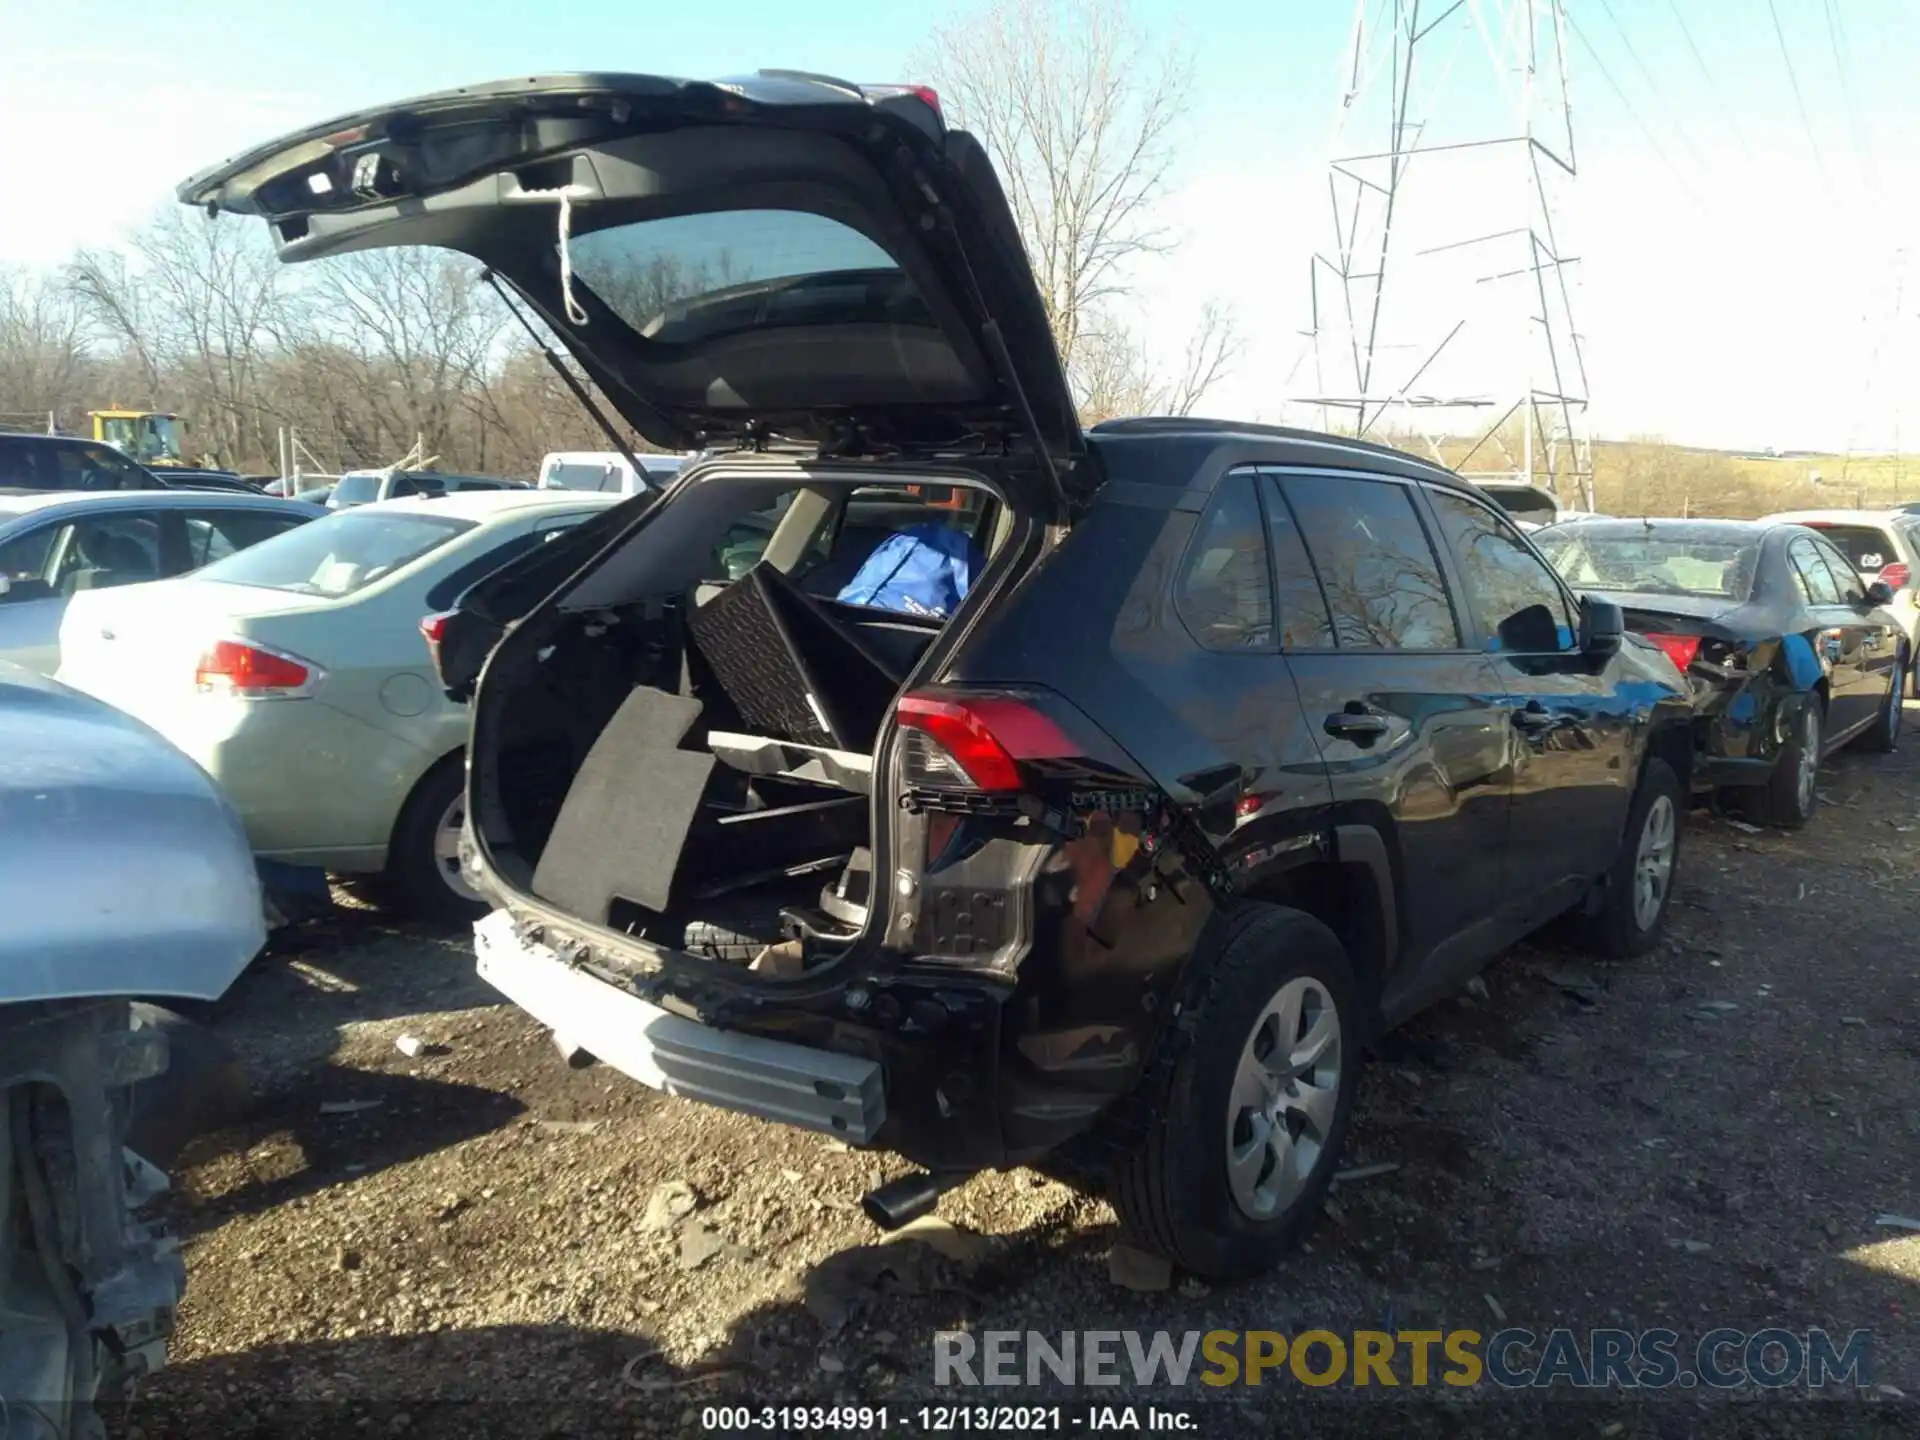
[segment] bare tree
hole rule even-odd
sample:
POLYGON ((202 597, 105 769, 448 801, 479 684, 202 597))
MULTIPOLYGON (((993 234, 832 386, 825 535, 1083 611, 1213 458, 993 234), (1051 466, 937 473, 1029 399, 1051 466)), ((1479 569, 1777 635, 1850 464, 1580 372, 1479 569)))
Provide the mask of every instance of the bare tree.
POLYGON ((1107 323, 1097 316, 1082 334, 1079 363, 1073 376, 1083 421, 1090 424, 1118 416, 1139 415, 1190 416, 1211 387, 1230 370, 1243 345, 1231 316, 1218 304, 1208 303, 1188 338, 1178 366, 1170 371, 1156 359, 1136 332, 1124 325, 1107 323))
POLYGON ((88 350, 84 315, 68 291, 48 277, 20 270, 0 270, 0 398, 11 420, 32 419, 36 424, 55 414, 69 417, 86 402, 85 392, 96 368, 88 350))
POLYGON ((215 223, 179 207, 168 207, 132 236, 128 253, 81 250, 68 270, 71 285, 101 331, 135 358, 148 389, 145 403, 177 405, 214 440, 214 450, 228 461, 264 457, 271 452, 259 385, 260 369, 295 319, 291 296, 279 264, 256 226, 215 223))
POLYGON ((1089 421, 1120 413, 1188 413, 1239 352, 1230 319, 1210 305, 1186 346, 1184 365, 1170 377, 1117 317, 1118 304, 1130 294, 1138 261, 1170 253, 1176 239, 1159 214, 1174 163, 1176 133, 1188 110, 1192 80, 1191 60, 1181 47, 1153 40, 1135 24, 1123 0, 992 0, 983 8, 935 30, 921 63, 960 124, 979 135, 1002 178, 1062 358, 1089 421))
POLYGON ((939 91, 959 122, 979 135, 1001 175, 1063 357, 1075 361, 1083 325, 1099 307, 1125 293, 1133 260, 1166 252, 1170 237, 1154 213, 1171 169, 1173 133, 1187 106, 1191 77, 1189 58, 1176 47, 1152 47, 1131 21, 1122 0, 995 0, 985 8, 935 30, 926 61, 939 91))

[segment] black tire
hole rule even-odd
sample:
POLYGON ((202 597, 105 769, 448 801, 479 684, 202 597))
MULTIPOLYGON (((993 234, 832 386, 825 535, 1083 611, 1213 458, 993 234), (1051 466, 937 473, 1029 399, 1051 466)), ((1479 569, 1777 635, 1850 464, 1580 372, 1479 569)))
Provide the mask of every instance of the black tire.
POLYGON ((1194 1275, 1222 1279, 1249 1276, 1269 1269, 1293 1248, 1319 1211, 1334 1172, 1351 1116, 1360 1068, 1361 1031, 1357 990, 1341 943, 1325 925, 1304 913, 1258 904, 1240 904, 1216 919, 1194 960, 1194 988, 1166 1037, 1138 1097, 1136 1135, 1115 1169, 1110 1192, 1125 1229, 1135 1243, 1163 1254, 1194 1275), (1254 1219, 1236 1200, 1227 1174, 1231 1099, 1243 1052, 1254 1036, 1255 1020, 1290 982, 1304 978, 1330 998, 1340 1044, 1332 1115, 1304 1184, 1291 1201, 1268 1218, 1254 1219))
POLYGON ((1899 667, 1890 678, 1889 694, 1875 723, 1855 741, 1858 748, 1866 753, 1885 754, 1892 753, 1897 749, 1903 714, 1903 678, 1906 672, 1906 657, 1902 655, 1899 667))
POLYGON ((1750 822, 1787 829, 1804 828, 1812 819, 1818 806, 1817 785, 1803 785, 1804 767, 1810 766, 1817 777, 1825 731, 1825 708, 1817 694, 1806 695, 1789 723, 1789 731, 1767 784, 1739 791, 1740 805, 1750 822))
POLYGON ((1680 862, 1686 809, 1684 790, 1672 766, 1657 756, 1648 756, 1644 762, 1616 858, 1606 878, 1600 910, 1584 919, 1578 930, 1581 943, 1605 957, 1626 958, 1647 953, 1658 942, 1669 911, 1680 862), (1665 882, 1650 913, 1642 912, 1640 878, 1644 844, 1661 823, 1662 809, 1671 839, 1665 882))
POLYGON ((474 921, 487 913, 490 907, 483 901, 469 898, 455 890, 444 876, 435 847, 440 823, 451 805, 464 798, 465 778, 463 755, 456 754, 441 761, 420 780, 404 806, 391 840, 385 876, 394 898, 410 912, 430 919, 452 923, 474 921))

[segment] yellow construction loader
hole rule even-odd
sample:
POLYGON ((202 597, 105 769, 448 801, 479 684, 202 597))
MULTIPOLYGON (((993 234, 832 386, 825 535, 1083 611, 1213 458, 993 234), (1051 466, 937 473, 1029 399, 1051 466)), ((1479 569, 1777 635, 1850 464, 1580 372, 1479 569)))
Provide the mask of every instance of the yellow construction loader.
POLYGON ((152 468, 180 468, 190 465, 182 456, 180 437, 185 425, 178 415, 166 412, 114 408, 90 412, 95 440, 111 445, 142 465, 152 468))

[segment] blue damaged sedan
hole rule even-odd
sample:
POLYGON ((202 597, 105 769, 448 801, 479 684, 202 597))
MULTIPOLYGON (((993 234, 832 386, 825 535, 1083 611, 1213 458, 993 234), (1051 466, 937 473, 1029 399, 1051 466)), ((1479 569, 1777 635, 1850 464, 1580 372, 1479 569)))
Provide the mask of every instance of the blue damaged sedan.
POLYGON ((1593 520, 1547 527, 1533 536, 1536 545, 1576 589, 1604 595, 1622 606, 1626 626, 1665 651, 1690 682, 1696 713, 1696 788, 1725 788, 1752 821, 1790 828, 1805 826, 1815 813, 1817 767, 1826 756, 1851 742, 1871 751, 1892 751, 1899 737, 1909 640, 1898 616, 1887 609, 1894 593, 1881 581, 1868 582, 1826 537, 1801 525, 1763 521, 1649 519, 1593 520))

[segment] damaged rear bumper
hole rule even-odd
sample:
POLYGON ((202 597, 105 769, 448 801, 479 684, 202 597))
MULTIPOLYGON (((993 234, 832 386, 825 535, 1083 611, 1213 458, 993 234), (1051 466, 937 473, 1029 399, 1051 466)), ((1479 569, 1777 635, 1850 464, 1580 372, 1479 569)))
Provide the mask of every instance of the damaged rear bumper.
POLYGON ((873 1142, 886 1118, 885 1075, 877 1061, 711 1027, 667 1011, 605 983, 564 962, 550 947, 518 937, 510 913, 496 909, 473 927, 479 975, 559 1037, 652 1089, 773 1120, 822 1131, 857 1145, 873 1142))

